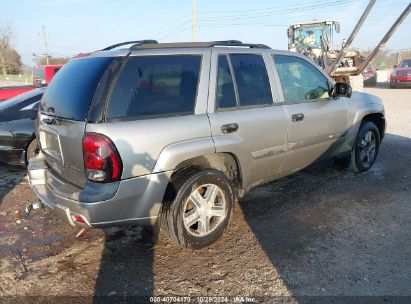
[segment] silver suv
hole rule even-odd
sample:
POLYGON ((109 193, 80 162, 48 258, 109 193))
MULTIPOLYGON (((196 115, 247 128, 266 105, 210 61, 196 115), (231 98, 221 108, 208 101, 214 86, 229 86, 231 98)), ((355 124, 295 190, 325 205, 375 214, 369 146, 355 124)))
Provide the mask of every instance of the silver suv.
POLYGON ((112 226, 157 224, 173 240, 184 247, 201 248, 217 240, 228 226, 233 213, 234 202, 254 187, 297 171, 322 158, 335 158, 338 165, 348 167, 358 172, 366 171, 374 164, 385 129, 384 110, 381 100, 369 94, 357 93, 351 97, 351 86, 334 82, 308 59, 295 53, 273 50, 261 44, 244 44, 238 41, 158 44, 154 41, 137 41, 130 47, 124 49, 125 43, 87 54, 80 54, 68 62, 55 77, 41 100, 37 130, 41 152, 29 162, 29 175, 31 186, 41 202, 73 226, 97 228, 112 226))

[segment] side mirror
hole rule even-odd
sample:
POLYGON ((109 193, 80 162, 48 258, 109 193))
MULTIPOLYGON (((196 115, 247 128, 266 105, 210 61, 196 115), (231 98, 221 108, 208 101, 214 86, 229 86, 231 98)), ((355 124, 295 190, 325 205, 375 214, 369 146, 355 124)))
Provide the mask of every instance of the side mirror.
POLYGON ((394 65, 393 68, 397 68, 398 66, 399 65, 394 65))
POLYGON ((333 97, 345 97, 350 98, 352 94, 352 88, 349 84, 345 83, 336 83, 334 87, 333 93, 333 97))

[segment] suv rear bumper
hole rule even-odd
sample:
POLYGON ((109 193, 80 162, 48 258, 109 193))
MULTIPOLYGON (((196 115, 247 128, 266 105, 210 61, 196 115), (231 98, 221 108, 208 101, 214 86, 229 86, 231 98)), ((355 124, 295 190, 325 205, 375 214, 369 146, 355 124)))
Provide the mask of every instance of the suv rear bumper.
POLYGON ((154 225, 161 207, 164 194, 170 177, 171 171, 128 179, 113 183, 94 183, 90 182, 83 188, 70 184, 60 178, 48 168, 41 151, 38 156, 31 159, 28 168, 30 185, 41 202, 54 211, 56 215, 73 226, 96 228, 112 226, 135 225, 154 225), (77 222, 72 218, 77 215, 81 215, 85 223, 77 222))

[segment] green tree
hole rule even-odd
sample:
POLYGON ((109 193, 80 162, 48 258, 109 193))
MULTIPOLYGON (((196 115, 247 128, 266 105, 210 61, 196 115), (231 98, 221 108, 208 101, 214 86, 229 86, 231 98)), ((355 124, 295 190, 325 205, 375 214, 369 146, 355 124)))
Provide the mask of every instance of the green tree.
POLYGON ((6 69, 8 74, 19 74, 21 70, 22 64, 21 57, 17 52, 15 49, 11 49, 9 48, 6 52, 6 57, 7 67, 6 69))

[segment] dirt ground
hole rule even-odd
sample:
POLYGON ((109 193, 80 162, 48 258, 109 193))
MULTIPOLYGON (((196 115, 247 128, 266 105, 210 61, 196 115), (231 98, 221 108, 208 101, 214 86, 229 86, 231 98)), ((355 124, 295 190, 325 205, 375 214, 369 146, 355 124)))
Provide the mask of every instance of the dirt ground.
MULTIPOLYGON (((76 230, 56 219, 49 213, 37 210, 19 224, 14 220, 14 210, 23 208, 27 202, 34 199, 24 172, 0 166, 0 297, 11 302, 21 298, 8 298, 7 296, 43 296, 35 299, 52 300, 51 296, 59 296, 59 303, 68 296, 81 302, 98 302, 105 299, 115 300, 125 296, 192 296, 247 296, 256 300, 286 300, 290 303, 305 303, 314 299, 331 300, 322 296, 348 296, 349 302, 359 299, 367 299, 368 303, 376 303, 383 299, 374 297, 385 296, 386 303, 411 303, 411 175, 409 168, 411 161, 411 89, 391 89, 381 86, 364 90, 383 98, 386 109, 387 132, 376 163, 370 171, 362 174, 355 174, 335 168, 328 163, 318 164, 293 175, 255 189, 236 205, 234 218, 229 229, 218 242, 207 248, 198 251, 184 250, 162 238, 156 244, 149 233, 136 228, 106 235, 100 230, 95 230, 78 239, 74 237, 76 230)), ((138 303, 149 300, 137 297, 138 303)))

